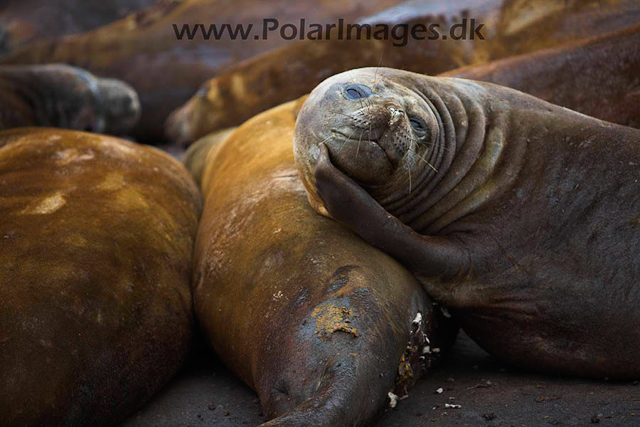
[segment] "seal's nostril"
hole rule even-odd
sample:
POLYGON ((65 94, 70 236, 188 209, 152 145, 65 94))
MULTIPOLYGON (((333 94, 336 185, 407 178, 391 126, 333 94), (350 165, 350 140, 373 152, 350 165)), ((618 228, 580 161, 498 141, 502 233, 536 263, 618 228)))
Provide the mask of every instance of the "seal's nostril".
POLYGON ((400 115, 404 114, 404 110, 400 109, 401 108, 388 107, 389 112, 393 115, 392 116, 400 115))
POLYGON ((345 87, 343 93, 346 98, 352 100, 357 100, 368 97, 372 94, 370 89, 364 85, 358 84, 350 84, 345 87))

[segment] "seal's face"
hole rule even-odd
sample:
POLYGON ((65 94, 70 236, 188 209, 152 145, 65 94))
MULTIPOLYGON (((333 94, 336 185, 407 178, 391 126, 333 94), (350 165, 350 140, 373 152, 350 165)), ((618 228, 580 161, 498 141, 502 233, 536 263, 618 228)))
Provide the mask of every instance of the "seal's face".
POLYGON ((73 74, 65 86, 61 85, 59 90, 64 91, 65 96, 60 95, 57 99, 63 99, 67 101, 59 104, 64 113, 69 121, 68 128, 93 132, 120 135, 130 131, 140 118, 140 104, 136 91, 125 83, 118 80, 98 78, 83 70, 72 69, 73 74))
POLYGON ((350 177, 365 187, 372 188, 392 185, 397 188, 403 186, 411 187, 411 177, 420 176, 423 169, 430 167, 425 157, 430 147, 438 140, 439 126, 432 107, 423 95, 370 68, 350 71, 333 76, 314 89, 301 110, 297 120, 294 141, 296 161, 300 169, 308 191, 315 193, 309 182, 319 155, 319 146, 322 142, 328 147, 332 163, 350 177))
POLYGON ((118 80, 98 78, 85 70, 62 64, 46 64, 48 65, 16 67, 13 73, 19 77, 17 81, 26 81, 30 92, 33 92, 35 114, 40 125, 111 134, 125 134, 136 124, 140 116, 140 104, 137 93, 127 84, 118 80))

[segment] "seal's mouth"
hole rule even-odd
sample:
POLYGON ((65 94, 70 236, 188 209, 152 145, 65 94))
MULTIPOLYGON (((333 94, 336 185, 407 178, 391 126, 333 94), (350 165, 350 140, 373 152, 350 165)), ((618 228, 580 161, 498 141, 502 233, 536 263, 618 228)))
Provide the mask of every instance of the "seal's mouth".
MULTIPOLYGON (((326 145, 330 155, 332 163, 340 170, 348 176, 363 185, 372 185, 380 182, 393 173, 394 169, 394 164, 387 150, 383 146, 384 142, 377 138, 368 138, 375 135, 368 135, 368 131, 358 128, 342 127, 329 129, 319 134, 313 144, 318 147, 322 144, 326 145)), ((320 153, 314 147, 313 152, 320 153)))
MULTIPOLYGON (((356 138, 352 136, 349 136, 344 133, 339 131, 336 129, 331 129, 331 132, 334 133, 338 134, 342 136, 347 140, 354 141, 361 141, 364 139, 360 138, 356 138)), ((366 141, 375 143, 379 145, 379 140, 377 139, 368 138, 364 140, 366 141)))
POLYGON ((392 154, 388 152, 382 144, 380 138, 371 138, 370 136, 364 139, 363 134, 368 133, 366 130, 362 130, 354 129, 352 133, 348 135, 344 132, 338 130, 333 127, 330 131, 332 135, 338 135, 340 140, 332 139, 341 146, 335 148, 340 151, 344 144, 353 143, 357 144, 355 155, 358 156, 361 148, 364 149, 373 148, 377 150, 381 150, 385 155, 389 161, 393 163, 392 154), (355 136, 359 133, 358 137, 355 136))

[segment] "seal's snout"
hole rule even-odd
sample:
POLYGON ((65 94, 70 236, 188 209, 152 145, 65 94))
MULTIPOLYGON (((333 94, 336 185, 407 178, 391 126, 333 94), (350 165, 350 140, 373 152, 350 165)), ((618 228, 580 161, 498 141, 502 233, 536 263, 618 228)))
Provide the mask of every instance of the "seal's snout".
POLYGON ((343 94, 346 99, 353 100, 358 100, 369 97, 372 93, 371 89, 364 85, 351 83, 344 86, 343 90, 343 94))
POLYGON ((384 76, 375 69, 353 70, 333 76, 317 86, 305 101, 297 117, 294 141, 295 159, 308 183, 307 188, 313 188, 314 173, 320 153, 319 144, 326 146, 332 164, 350 178, 364 186, 377 186, 386 184, 391 178, 402 181, 408 167, 414 165, 414 152, 422 159, 426 151, 436 122, 425 100, 413 90, 384 76))
POLYGON ((390 125, 404 118, 405 114, 403 109, 393 106, 388 106, 387 108, 391 116, 390 125))
POLYGON ((119 80, 103 78, 105 79, 97 79, 98 100, 102 115, 99 119, 104 122, 102 132, 119 135, 128 133, 135 126, 139 119, 141 114, 141 106, 137 92, 129 85, 119 80))

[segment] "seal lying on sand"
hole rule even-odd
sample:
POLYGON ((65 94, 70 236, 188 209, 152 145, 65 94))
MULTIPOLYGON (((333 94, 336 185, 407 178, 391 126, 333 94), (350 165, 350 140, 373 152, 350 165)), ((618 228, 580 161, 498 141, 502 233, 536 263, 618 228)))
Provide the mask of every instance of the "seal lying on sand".
POLYGON ((292 102, 268 111, 245 123, 223 143, 199 144, 201 156, 208 153, 202 184, 205 206, 195 246, 193 291, 196 312, 204 332, 221 358, 242 380, 257 391, 265 413, 271 420, 266 425, 325 425, 350 426, 367 424, 381 409, 389 395, 393 405, 396 398, 390 391, 402 397, 406 387, 422 374, 422 362, 428 363, 432 355, 428 348, 448 348, 457 330, 430 301, 412 275, 387 255, 369 245, 335 222, 317 215, 309 206, 295 167, 292 150, 296 103, 292 102))
POLYGON ((371 244, 386 251, 415 273, 429 294, 456 314, 464 330, 489 352, 516 365, 545 372, 589 377, 640 378, 640 256, 640 131, 594 119, 504 87, 461 79, 430 77, 397 70, 368 68, 339 74, 323 82, 309 96, 297 119, 295 141, 296 160, 312 206, 351 228, 371 244))
POLYGON ((85 70, 61 64, 37 66, 0 66, 0 93, 3 101, 0 105, 0 130, 18 127, 33 126, 46 126, 113 134, 125 134, 136 124, 140 115, 140 105, 136 92, 128 85, 118 80, 97 78, 85 70))
POLYGON ((56 129, 24 128, 0 133, 0 397, 3 426, 114 426, 139 407, 172 377, 186 356, 193 323, 191 296, 189 287, 192 250, 201 204, 197 188, 182 166, 161 151, 105 136, 56 129))
MULTIPOLYGON (((233 64, 289 43, 285 38, 279 36, 287 23, 298 23, 301 17, 308 16, 307 21, 332 23, 341 18, 349 23, 364 14, 376 12, 402 0, 324 0, 320 2, 309 0, 280 0, 276 1, 250 0, 217 1, 211 0, 156 0, 152 6, 135 12, 121 19, 85 33, 40 39, 17 48, 0 58, 2 64, 27 64, 64 63, 82 67, 93 73, 123 80, 133 86, 141 98, 142 112, 141 120, 132 132, 137 140, 152 144, 162 140, 164 122, 169 113, 186 101, 197 90, 200 84, 233 64), (264 31, 272 27, 271 20, 279 20, 278 31, 269 31, 267 37, 262 37, 264 31), (216 38, 214 25, 222 32, 216 38), (227 38, 225 27, 231 32, 227 38)), ((238 85, 223 90, 236 90, 238 85)))
MULTIPOLYGON (((404 47, 396 46, 396 40, 377 40, 369 38, 339 40, 336 34, 328 40, 303 40, 265 53, 234 65, 207 81, 189 101, 170 115, 166 123, 166 135, 184 146, 200 137, 223 127, 235 125, 266 109, 308 93, 318 84, 331 75, 350 69, 379 65, 433 75, 468 65, 484 64, 492 60, 558 46, 586 38, 605 34, 640 23, 640 8, 637 0, 605 1, 578 0, 563 2, 508 0, 484 0, 471 2, 455 0, 412 0, 364 19, 367 24, 408 25, 439 25, 441 30, 460 22, 460 17, 473 17, 476 23, 483 23, 484 41, 477 37, 464 40, 441 39, 431 40, 409 39, 404 47)), ((584 71, 564 73, 536 73, 533 84, 522 84, 522 88, 537 91, 532 95, 547 94, 543 89, 553 85, 556 90, 564 83, 579 82, 596 77, 603 82, 595 97, 590 90, 583 94, 584 98, 600 100, 600 95, 638 87, 634 79, 627 85, 617 74, 621 69, 598 61, 595 70, 605 67, 602 73, 584 71)), ((493 81, 505 85, 519 75, 523 81, 529 72, 538 72, 550 57, 543 57, 530 68, 522 67, 522 74, 501 77, 505 82, 493 81)), ((629 69, 636 72, 633 62, 637 51, 626 49, 621 52, 614 51, 610 61, 624 61, 627 54, 632 54, 629 69)), ((633 47, 633 39, 621 43, 633 47)), ((585 62, 585 58, 577 57, 576 64, 585 62)), ((571 100, 561 93, 559 97, 562 101, 571 100)))

